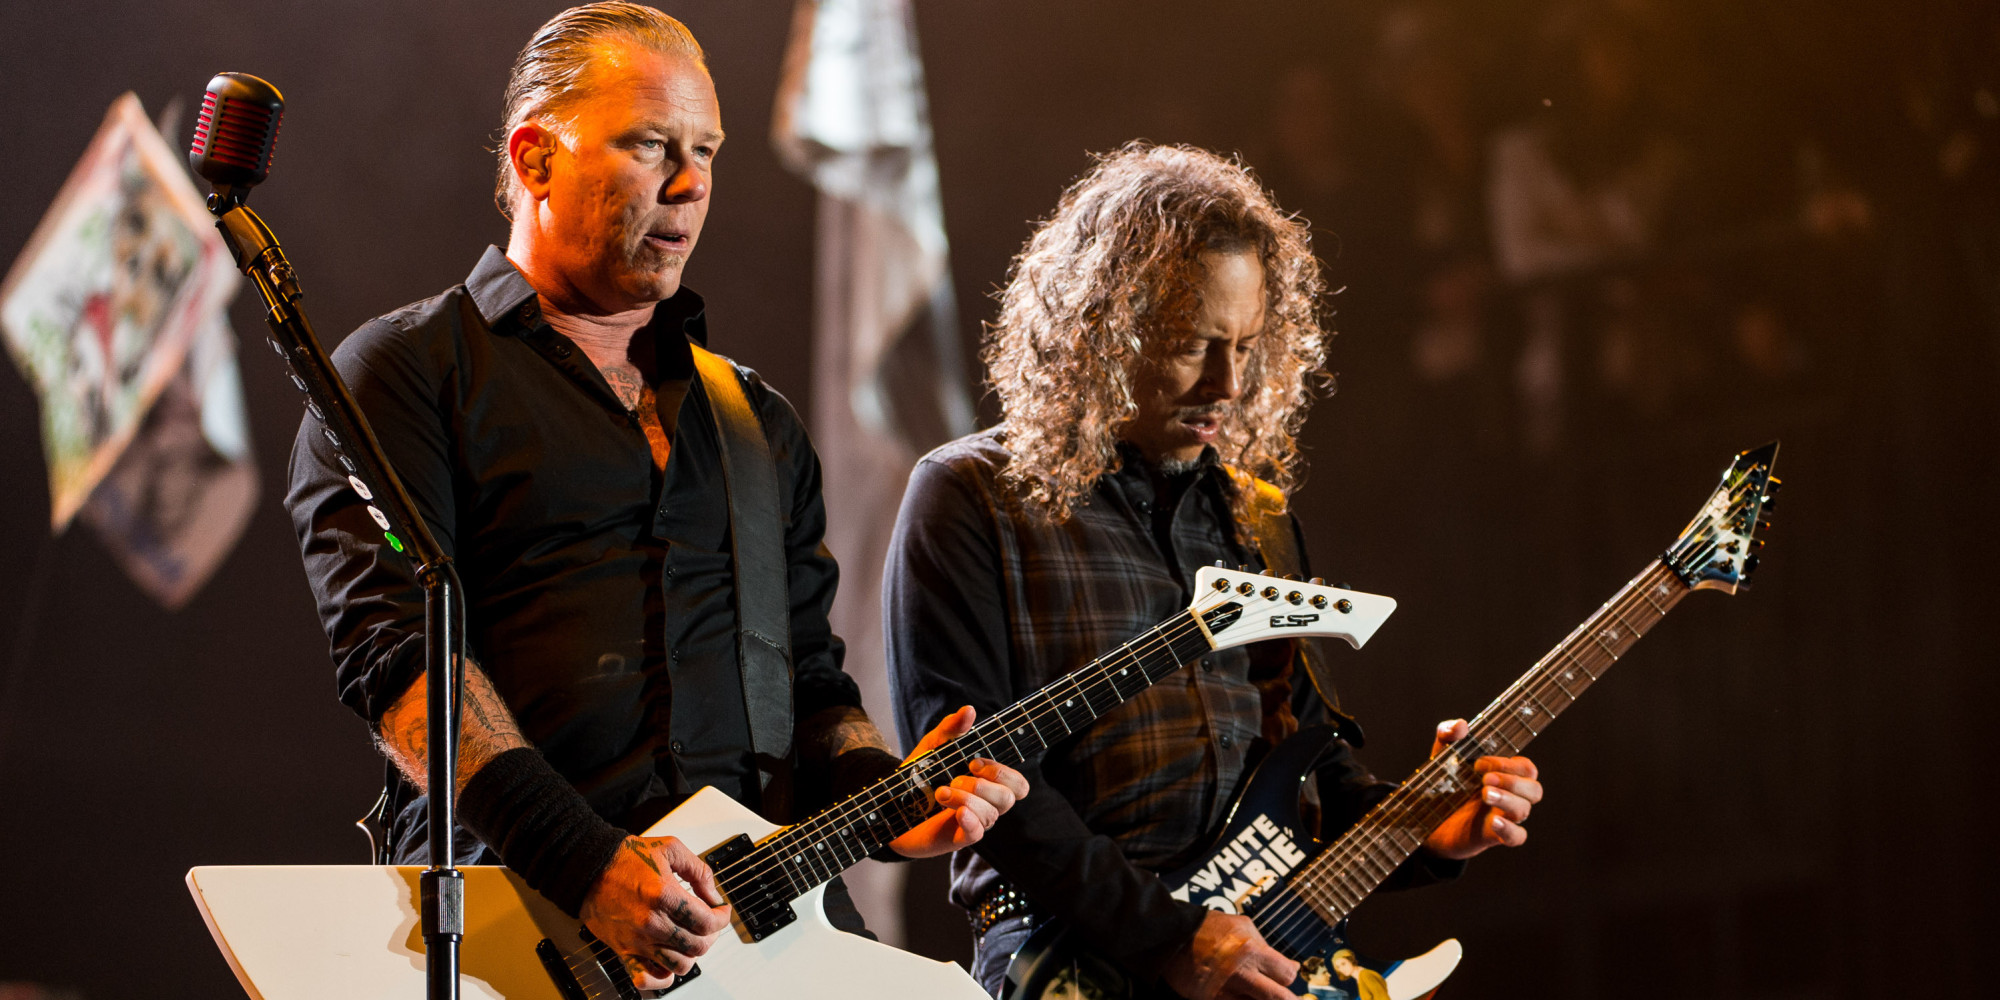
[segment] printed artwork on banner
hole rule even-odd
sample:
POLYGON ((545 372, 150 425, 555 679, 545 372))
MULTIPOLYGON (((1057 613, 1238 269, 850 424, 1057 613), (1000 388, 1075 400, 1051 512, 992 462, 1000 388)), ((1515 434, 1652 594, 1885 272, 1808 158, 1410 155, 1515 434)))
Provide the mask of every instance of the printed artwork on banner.
POLYGON ((115 101, 97 133, 0 288, 0 322, 10 354, 39 393, 50 482, 52 528, 65 529, 134 438, 151 406, 178 371, 193 339, 219 313, 233 292, 238 276, 180 157, 147 119, 136 96, 128 93, 115 101))
POLYGON ((210 577, 239 538, 255 509, 258 473, 252 456, 233 333, 220 312, 201 326, 182 363, 144 417, 139 431, 87 500, 79 515, 99 533, 116 561, 139 586, 170 611, 182 607, 210 577))

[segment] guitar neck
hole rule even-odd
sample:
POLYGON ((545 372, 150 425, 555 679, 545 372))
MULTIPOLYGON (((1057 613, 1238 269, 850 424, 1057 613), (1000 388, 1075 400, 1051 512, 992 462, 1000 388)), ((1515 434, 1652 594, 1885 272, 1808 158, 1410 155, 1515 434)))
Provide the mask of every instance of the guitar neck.
POLYGON ((1654 561, 1471 721, 1468 735, 1430 760, 1351 829, 1294 876, 1291 884, 1330 926, 1345 918, 1422 844, 1426 836, 1456 809, 1479 796, 1481 787, 1473 765, 1480 756, 1517 754, 1604 674, 1690 590, 1661 560, 1654 561))
POLYGON ((878 850, 922 821, 934 810, 930 791, 965 772, 972 759, 983 757, 1011 766, 1024 763, 1212 649, 1209 630, 1222 628, 1242 611, 1233 601, 1200 613, 1182 612, 1100 658, 982 721, 960 738, 806 820, 776 832, 716 874, 726 890, 737 880, 751 879, 789 889, 794 899, 878 850))

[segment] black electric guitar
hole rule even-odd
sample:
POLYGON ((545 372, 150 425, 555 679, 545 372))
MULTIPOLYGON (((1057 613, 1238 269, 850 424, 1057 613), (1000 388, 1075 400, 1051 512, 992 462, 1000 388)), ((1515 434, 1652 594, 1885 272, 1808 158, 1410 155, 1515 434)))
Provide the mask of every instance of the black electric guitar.
MULTIPOLYGON (((1307 967, 1293 991, 1412 1000, 1432 991, 1458 963, 1456 941, 1408 961, 1380 964, 1356 956, 1347 944, 1346 921, 1351 912, 1412 854, 1439 822, 1480 793, 1472 765, 1479 756, 1518 754, 1692 590, 1713 589, 1733 594, 1755 568, 1760 538, 1780 482, 1770 474, 1779 445, 1775 442, 1737 456, 1699 513, 1673 544, 1471 721, 1469 735, 1425 764, 1344 834, 1330 843, 1316 842, 1302 823, 1298 802, 1302 782, 1335 734, 1327 726, 1306 729, 1275 748, 1248 780, 1208 854, 1162 879, 1176 897, 1252 918, 1270 945, 1307 967)), ((1038 928, 1009 965, 1008 1000, 1039 1000, 1059 996, 1122 1000, 1140 995, 1134 985, 1109 964, 1090 954, 1069 926, 1054 921, 1038 928)))

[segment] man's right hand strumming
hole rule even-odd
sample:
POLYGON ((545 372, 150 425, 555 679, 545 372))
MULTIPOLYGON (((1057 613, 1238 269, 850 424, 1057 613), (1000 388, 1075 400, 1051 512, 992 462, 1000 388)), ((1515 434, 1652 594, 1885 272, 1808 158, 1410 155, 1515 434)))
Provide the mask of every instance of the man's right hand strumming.
POLYGON ((686 973, 730 924, 730 909, 724 902, 708 865, 677 838, 628 837, 583 903, 580 917, 592 933, 624 959, 637 987, 655 990, 669 987, 677 975, 686 973))
POLYGON ((1246 998, 1257 1000, 1297 1000, 1290 987, 1298 975, 1299 964, 1271 948, 1248 917, 1210 910, 1190 943, 1168 959, 1162 976, 1169 987, 1188 1000, 1210 1000, 1246 998))

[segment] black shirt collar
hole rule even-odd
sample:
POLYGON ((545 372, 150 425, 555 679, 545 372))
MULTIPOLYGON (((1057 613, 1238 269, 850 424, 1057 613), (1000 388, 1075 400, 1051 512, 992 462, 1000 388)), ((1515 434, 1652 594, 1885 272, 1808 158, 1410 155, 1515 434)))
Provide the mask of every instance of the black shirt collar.
MULTIPOLYGON (((1161 470, 1145 457, 1138 447, 1126 441, 1120 440, 1114 444, 1120 462, 1117 474, 1148 483, 1161 470)), ((1216 474, 1222 467, 1216 449, 1211 445, 1205 446, 1193 470, 1201 474, 1198 478, 1216 474)))
MULTIPOLYGON (((537 293, 500 248, 490 245, 464 283, 484 322, 494 329, 525 305, 530 305, 529 311, 518 316, 531 327, 538 311, 531 307, 537 293)), ((706 347, 705 304, 699 294, 683 284, 674 295, 658 304, 654 321, 656 329, 663 318, 680 317, 680 330, 696 343, 706 347)))

